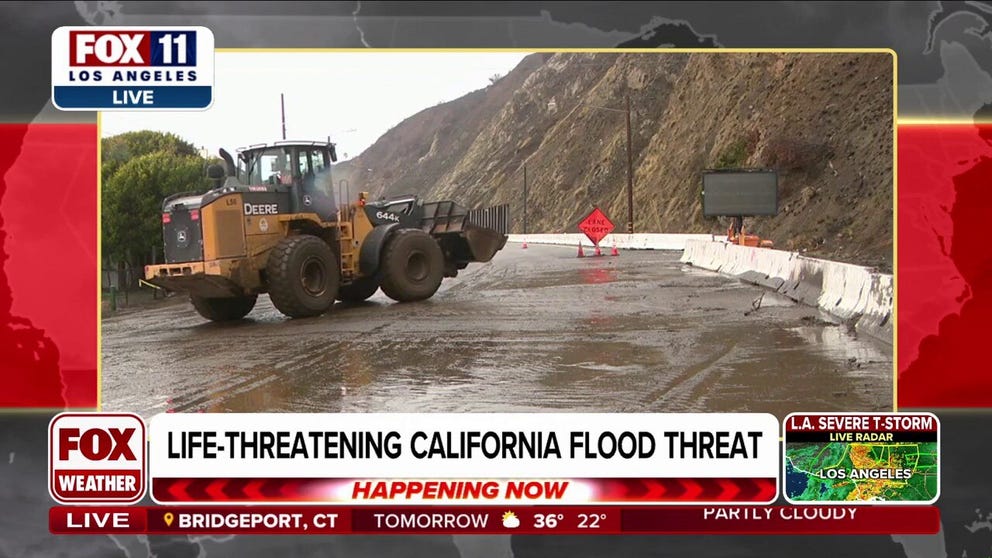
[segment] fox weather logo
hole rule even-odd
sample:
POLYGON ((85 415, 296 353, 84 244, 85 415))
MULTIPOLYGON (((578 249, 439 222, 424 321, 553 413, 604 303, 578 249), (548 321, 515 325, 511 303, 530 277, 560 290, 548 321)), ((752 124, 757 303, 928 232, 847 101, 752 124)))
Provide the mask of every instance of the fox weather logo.
POLYGON ((214 37, 209 29, 202 27, 60 27, 52 33, 52 102, 61 110, 111 111, 116 110, 199 110, 208 108, 213 100, 214 58, 214 37))

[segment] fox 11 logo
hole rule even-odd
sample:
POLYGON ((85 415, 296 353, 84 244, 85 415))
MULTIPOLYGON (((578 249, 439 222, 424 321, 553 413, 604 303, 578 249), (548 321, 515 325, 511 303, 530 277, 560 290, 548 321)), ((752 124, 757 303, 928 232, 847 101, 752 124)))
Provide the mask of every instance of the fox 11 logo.
POLYGON ((146 489, 146 435, 144 422, 136 415, 128 413, 62 413, 53 418, 49 425, 49 487, 51 496, 60 503, 134 503, 143 499, 146 489))
POLYGON ((208 108, 213 102, 214 56, 214 36, 206 27, 60 27, 52 33, 52 103, 61 110, 113 111, 168 110, 200 110, 208 108))

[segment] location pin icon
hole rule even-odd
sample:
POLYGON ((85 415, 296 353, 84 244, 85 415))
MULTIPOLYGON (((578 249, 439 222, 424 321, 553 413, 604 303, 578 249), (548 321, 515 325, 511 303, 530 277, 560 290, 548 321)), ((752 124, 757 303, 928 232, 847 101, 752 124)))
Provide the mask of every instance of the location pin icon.
POLYGON ((174 514, 170 512, 166 512, 163 517, 165 522, 167 526, 171 526, 172 523, 174 519, 174 514))

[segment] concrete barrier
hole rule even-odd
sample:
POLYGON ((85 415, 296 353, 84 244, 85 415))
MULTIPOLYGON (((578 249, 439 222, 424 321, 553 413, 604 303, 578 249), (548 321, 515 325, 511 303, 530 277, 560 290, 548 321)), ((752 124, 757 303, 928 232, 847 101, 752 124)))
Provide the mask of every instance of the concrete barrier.
POLYGON ((857 326, 875 336, 891 342, 893 338, 893 316, 892 312, 894 300, 894 283, 892 275, 880 274, 873 274, 870 286, 867 290, 865 312, 858 321, 857 326))
MULTIPOLYGON (((876 337, 890 344, 893 340, 892 314, 894 295, 892 275, 878 273, 869 268, 838 262, 806 257, 797 253, 771 249, 746 247, 727 243, 722 235, 695 234, 643 233, 639 234, 610 234, 600 244, 601 248, 649 250, 679 250, 683 252, 681 261, 700 268, 738 277, 744 281, 774 290, 797 302, 818 307, 836 317, 854 325, 856 330, 876 337)), ((592 243, 581 233, 508 235, 508 242, 593 247, 592 243)))
MULTIPOLYGON (((714 241, 714 235, 708 234, 680 234, 658 233, 644 233, 640 234, 615 234, 607 235, 600 243, 600 248, 609 249, 615 245, 618 249, 635 250, 684 250, 688 240, 701 240, 709 242, 714 241)), ((543 244, 577 246, 581 243, 585 247, 594 247, 593 243, 582 233, 560 233, 556 234, 514 234, 508 235, 508 241, 516 243, 543 244)))
POLYGON ((813 306, 819 306, 821 295, 823 291, 823 269, 816 261, 806 258, 797 257, 795 265, 789 270, 788 275, 779 291, 796 301, 813 306))
POLYGON ((806 257, 796 253, 770 249, 746 247, 720 242, 687 239, 681 262, 705 269, 737 277, 745 281, 772 289, 798 302, 818 307, 836 317, 854 325, 856 330, 874 336, 892 345, 893 339, 892 313, 894 295, 892 275, 878 273, 869 268, 844 263, 806 257))

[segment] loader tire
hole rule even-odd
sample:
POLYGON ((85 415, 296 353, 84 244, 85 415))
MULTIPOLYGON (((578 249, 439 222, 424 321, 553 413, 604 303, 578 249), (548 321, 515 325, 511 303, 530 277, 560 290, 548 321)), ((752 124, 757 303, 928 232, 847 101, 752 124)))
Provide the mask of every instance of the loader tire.
POLYGON ((379 288, 379 283, 375 277, 365 277, 354 281, 348 285, 341 286, 339 290, 337 298, 344 302, 361 302, 366 300, 374 294, 379 288))
POLYGON ((332 308, 339 289, 340 271, 334 253, 328 244, 319 238, 309 235, 297 235, 282 239, 269 254, 266 269, 269 296, 275 308, 288 317, 299 318, 319 316, 332 308))
POLYGON ((223 298, 211 298, 195 296, 190 297, 192 305, 201 316, 211 321, 220 322, 238 320, 246 316, 252 310, 256 303, 257 295, 223 298))
POLYGON ((399 302, 408 302, 424 300, 434 295, 440 286, 444 272, 444 256, 439 245, 431 236, 419 229, 400 229, 393 234, 385 247, 381 262, 382 274, 381 288, 388 297, 399 302))

